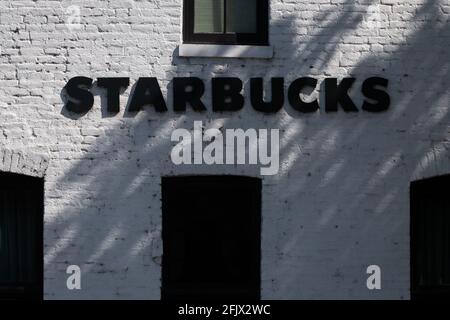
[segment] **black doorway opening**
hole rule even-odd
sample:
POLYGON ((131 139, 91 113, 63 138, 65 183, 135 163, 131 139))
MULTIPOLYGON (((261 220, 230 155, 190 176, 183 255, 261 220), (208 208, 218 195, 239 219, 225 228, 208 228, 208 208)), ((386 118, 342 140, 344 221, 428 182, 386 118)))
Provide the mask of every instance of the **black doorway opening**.
POLYGON ((410 234, 411 254, 411 299, 421 299, 450 298, 450 199, 449 195, 450 187, 450 175, 436 177, 417 181, 411 183, 410 194, 411 216, 410 234))
POLYGON ((162 177, 162 210, 163 214, 162 225, 163 252, 162 271, 162 299, 204 300, 227 299, 260 299, 261 224, 261 179, 238 176, 183 176, 181 177, 162 177))
POLYGON ((41 300, 43 296, 43 220, 44 208, 43 204, 44 184, 44 179, 10 173, 0 172, 0 299, 36 299, 41 300))

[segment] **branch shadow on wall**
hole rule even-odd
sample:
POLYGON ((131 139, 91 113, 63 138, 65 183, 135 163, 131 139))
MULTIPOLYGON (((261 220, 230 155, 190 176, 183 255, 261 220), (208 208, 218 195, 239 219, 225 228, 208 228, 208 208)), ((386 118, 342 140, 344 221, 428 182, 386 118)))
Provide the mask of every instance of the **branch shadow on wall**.
MULTIPOLYGON (((441 13, 439 1, 429 0, 409 20, 422 23, 414 30, 404 29, 402 39, 386 34, 390 22, 381 19, 377 28, 361 28, 367 21, 367 9, 372 2, 367 0, 366 9, 347 0, 341 13, 325 9, 319 14, 321 25, 308 28, 313 34, 299 34, 297 29, 304 21, 298 17, 300 10, 283 14, 271 24, 271 30, 280 34, 272 42, 275 48, 275 58, 270 61, 219 59, 186 59, 173 56, 173 67, 163 80, 170 93, 169 79, 175 76, 200 76, 206 80, 214 76, 237 76, 245 81, 252 77, 285 77, 286 85, 297 77, 352 76, 360 80, 373 76, 387 76, 392 100, 390 109, 382 114, 354 113, 332 113, 299 114, 286 103, 278 115, 263 115, 251 109, 247 82, 245 86, 246 102, 244 109, 236 113, 214 114, 209 110, 206 115, 189 111, 180 115, 171 111, 171 93, 167 99, 169 112, 158 114, 150 108, 132 117, 114 118, 114 126, 101 119, 107 129, 86 146, 81 159, 69 160, 71 170, 50 185, 56 190, 48 196, 63 209, 46 220, 45 267, 63 297, 77 298, 79 293, 66 292, 64 279, 58 278, 69 264, 79 264, 85 275, 85 286, 78 297, 142 298, 158 298, 162 248, 160 239, 161 225, 160 183, 161 175, 257 172, 245 168, 201 167, 177 167, 170 162, 171 131, 178 127, 192 129, 194 120, 203 120, 207 126, 217 123, 226 128, 280 128, 280 174, 263 177, 262 297, 285 299, 292 298, 409 298, 403 288, 409 284, 409 275, 397 276, 409 268, 409 217, 405 215, 410 181, 430 153, 449 160, 448 127, 449 120, 448 105, 450 26, 441 13), (365 286, 365 267, 371 264, 382 265, 386 285, 381 293, 369 292, 365 286), (366 39, 364 43, 352 43, 352 34, 366 39), (351 48, 364 48, 360 57, 351 48), (69 198, 58 196, 58 192, 75 195, 69 198)), ((356 82, 352 96, 359 107, 362 101, 356 82)), ((207 82, 204 104, 211 100, 207 82)))

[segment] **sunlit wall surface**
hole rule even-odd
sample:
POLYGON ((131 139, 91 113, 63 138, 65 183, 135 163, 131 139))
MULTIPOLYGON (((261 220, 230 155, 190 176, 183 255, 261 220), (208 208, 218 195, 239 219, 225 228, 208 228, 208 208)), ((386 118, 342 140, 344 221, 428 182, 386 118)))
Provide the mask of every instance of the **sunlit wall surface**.
MULTIPOLYGON (((268 299, 410 299, 409 185, 412 180, 450 173, 449 81, 450 77, 450 3, 446 0, 403 1, 399 0, 323 1, 308 0, 270 1, 269 42, 275 52, 272 59, 230 58, 183 58, 178 55, 182 39, 182 0, 154 1, 40 1, 0 1, 0 170, 45 178, 44 253, 44 299, 159 299, 161 295, 162 231, 161 176, 219 174, 258 177, 262 178, 261 229, 261 297, 268 299), (379 76, 389 80, 390 107, 386 112, 325 113, 323 109, 311 114, 300 113, 286 103, 276 115, 258 112, 251 108, 248 87, 250 78, 263 77, 268 89, 270 77, 284 77, 286 85, 297 78, 308 76, 321 80, 327 77, 356 77, 351 96, 358 107, 362 104, 361 82, 368 77, 379 76), (192 130, 194 121, 202 121, 205 128, 280 129, 280 169, 277 175, 261 176, 258 165, 174 165, 170 158, 173 145, 169 135, 177 128, 192 130), (77 115, 65 110, 62 88, 74 76, 99 77, 131 77, 131 84, 120 97, 121 110, 117 115, 106 112, 104 91, 95 92, 94 106, 87 114, 77 115), (241 111, 217 114, 211 110, 211 81, 212 77, 237 77, 244 81, 246 103, 241 111), (200 77, 205 83, 204 101, 208 111, 201 113, 189 109, 183 113, 173 112, 172 78, 185 76, 200 77), (168 112, 160 113, 150 106, 135 114, 126 113, 126 105, 138 77, 157 77, 168 105, 168 112), (382 270, 382 290, 368 290, 366 267, 377 264, 382 270), (78 265, 82 273, 81 290, 67 290, 68 265, 78 265)), ((319 85, 308 98, 324 98, 319 85)), ((198 28, 215 27, 206 20, 198 28)))

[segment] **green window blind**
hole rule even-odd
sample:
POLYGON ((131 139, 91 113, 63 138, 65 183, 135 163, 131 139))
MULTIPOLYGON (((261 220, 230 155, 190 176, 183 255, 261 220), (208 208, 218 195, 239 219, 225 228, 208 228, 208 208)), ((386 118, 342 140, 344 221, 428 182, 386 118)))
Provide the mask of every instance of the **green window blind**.
POLYGON ((257 16, 257 0, 195 0, 194 7, 194 33, 257 33, 257 16))

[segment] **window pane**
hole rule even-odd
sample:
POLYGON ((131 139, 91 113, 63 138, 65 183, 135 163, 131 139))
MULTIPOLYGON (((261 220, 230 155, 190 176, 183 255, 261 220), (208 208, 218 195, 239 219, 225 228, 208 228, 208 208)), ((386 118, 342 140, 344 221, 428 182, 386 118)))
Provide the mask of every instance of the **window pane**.
POLYGON ((240 33, 256 33, 256 22, 257 0, 227 0, 227 19, 226 24, 227 32, 240 33))
POLYGON ((194 9, 194 33, 224 33, 223 27, 224 7, 224 0, 195 0, 194 9))

